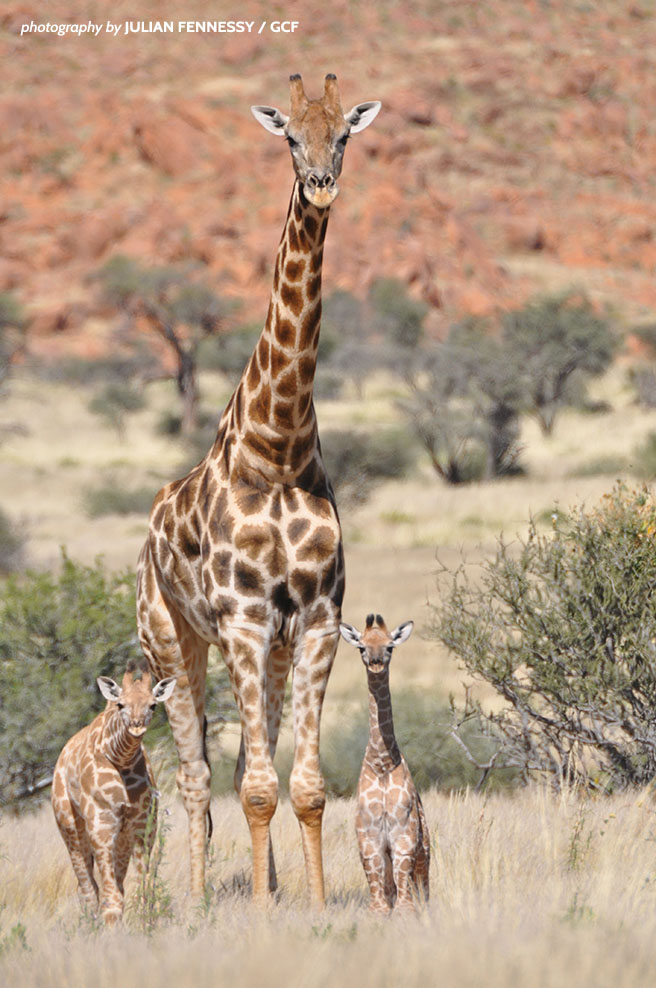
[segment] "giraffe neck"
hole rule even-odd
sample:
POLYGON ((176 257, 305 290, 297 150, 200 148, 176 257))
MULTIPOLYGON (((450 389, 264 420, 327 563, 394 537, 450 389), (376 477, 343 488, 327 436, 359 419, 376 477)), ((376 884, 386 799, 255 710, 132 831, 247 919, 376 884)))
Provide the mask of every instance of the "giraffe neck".
POLYGON ((284 229, 276 257, 272 292, 265 326, 233 398, 235 421, 245 456, 255 466, 267 465, 285 476, 298 476, 313 457, 317 446, 317 427, 312 397, 320 329, 322 260, 329 208, 319 209, 308 203, 297 180, 294 186, 284 229))
POLYGON ((390 771, 400 763, 401 756, 394 732, 392 705, 389 686, 389 667, 379 674, 368 672, 369 698, 369 739, 364 759, 379 776, 390 771))
POLYGON ((141 738, 135 738, 128 731, 119 711, 115 708, 106 710, 102 731, 101 749, 110 762, 118 768, 128 767, 135 762, 141 748, 141 738))

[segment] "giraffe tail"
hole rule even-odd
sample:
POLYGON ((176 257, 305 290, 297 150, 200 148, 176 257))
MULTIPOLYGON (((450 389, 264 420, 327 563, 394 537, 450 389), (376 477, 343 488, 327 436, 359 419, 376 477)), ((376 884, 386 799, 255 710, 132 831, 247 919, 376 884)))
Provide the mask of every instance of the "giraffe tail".
MULTIPOLYGON (((208 767, 211 771, 207 748, 207 737, 208 721, 206 716, 204 716, 203 731, 203 758, 208 767)), ((210 843, 213 833, 213 822, 210 808, 208 806, 207 815, 207 843, 210 843)))

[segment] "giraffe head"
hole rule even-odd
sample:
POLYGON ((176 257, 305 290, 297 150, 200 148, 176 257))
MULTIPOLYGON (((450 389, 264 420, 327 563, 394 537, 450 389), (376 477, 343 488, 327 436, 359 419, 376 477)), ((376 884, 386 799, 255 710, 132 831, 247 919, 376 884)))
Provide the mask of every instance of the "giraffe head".
POLYGON ((383 672, 389 665, 394 647, 406 641, 412 632, 413 628, 413 622, 409 621, 402 623, 390 633, 387 628, 381 615, 367 615, 365 632, 361 634, 354 626, 344 623, 340 624, 339 629, 344 640, 358 648, 365 666, 369 672, 376 673, 383 672))
POLYGON ((309 202, 319 208, 327 207, 333 202, 339 191, 337 181, 341 171, 344 151, 349 136, 365 129, 373 120, 381 108, 380 101, 370 101, 357 104, 347 113, 343 113, 335 75, 329 73, 325 78, 324 94, 321 99, 307 100, 300 74, 290 76, 291 99, 290 114, 286 115, 272 106, 251 106, 254 116, 267 130, 276 135, 285 137, 289 145, 296 175, 309 202))
POLYGON ((103 697, 115 705, 120 714, 123 726, 132 737, 141 738, 145 734, 157 704, 166 701, 172 693, 176 683, 175 677, 169 677, 159 681, 153 688, 150 673, 144 673, 141 679, 135 680, 131 668, 127 669, 120 686, 112 679, 104 676, 98 677, 97 683, 103 697))

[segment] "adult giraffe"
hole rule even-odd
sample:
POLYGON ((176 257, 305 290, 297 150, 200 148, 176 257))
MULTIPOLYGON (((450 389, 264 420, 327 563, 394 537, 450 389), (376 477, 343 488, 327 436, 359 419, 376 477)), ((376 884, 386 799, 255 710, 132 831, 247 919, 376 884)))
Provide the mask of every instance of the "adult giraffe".
POLYGON ((321 100, 307 100, 300 75, 290 76, 291 106, 289 117, 271 106, 252 107, 256 119, 273 134, 286 137, 297 176, 275 264, 272 293, 264 329, 240 381, 221 418, 215 443, 204 459, 185 478, 165 486, 153 502, 148 537, 139 559, 137 608, 141 645, 157 678, 175 676, 178 684, 166 707, 180 758, 177 780, 189 819, 192 897, 198 899, 204 894, 204 859, 210 798, 210 770, 204 746, 204 698, 208 643, 218 644, 225 660, 240 713, 242 738, 234 781, 250 828, 253 853, 253 897, 261 901, 277 886, 268 826, 277 804, 278 780, 273 766, 287 677, 293 665, 294 762, 290 780, 290 798, 300 826, 312 904, 324 903, 321 828, 325 794, 319 763, 319 726, 324 695, 337 644, 344 580, 341 533, 333 492, 322 460, 312 396, 320 326, 322 255, 330 206, 336 197, 346 139, 368 126, 381 108, 379 102, 364 102, 343 114, 335 75, 329 74, 321 100))

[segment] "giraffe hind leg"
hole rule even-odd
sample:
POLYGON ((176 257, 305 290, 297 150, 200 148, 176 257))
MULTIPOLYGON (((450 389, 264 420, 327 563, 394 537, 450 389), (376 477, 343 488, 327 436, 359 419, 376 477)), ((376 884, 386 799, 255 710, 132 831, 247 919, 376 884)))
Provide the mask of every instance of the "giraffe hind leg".
MULTIPOLYGON (((269 653, 267 664, 266 691, 266 714, 270 756, 273 761, 276 752, 282 716, 286 684, 293 657, 291 647, 274 643, 269 653)), ((269 835, 268 859, 269 893, 274 893, 278 886, 273 846, 269 835)), ((235 790, 240 794, 245 765, 245 749, 242 737, 235 773, 235 790)))
POLYGON ((211 773, 207 755, 204 705, 208 644, 197 635, 181 615, 169 607, 158 589, 155 600, 140 601, 138 607, 140 642, 152 671, 159 679, 174 675, 177 681, 175 689, 166 704, 167 713, 179 757, 177 781, 189 822, 189 844, 192 899, 201 901, 205 893, 205 855, 211 818, 209 814, 211 773))
POLYGON ((99 888, 94 876, 94 858, 84 824, 75 809, 66 791, 62 780, 56 771, 53 783, 53 807, 57 824, 67 849, 78 886, 78 894, 82 907, 92 913, 97 911, 99 899, 99 888))
MULTIPOLYGON (((207 743, 207 735, 208 723, 207 716, 204 716, 203 723, 203 756, 209 772, 211 773, 211 767, 208 754, 207 743)), ((208 805, 207 813, 206 817, 207 821, 207 840, 208 846, 211 841, 214 829, 210 806, 208 805)))
POLYGON ((416 889, 421 900, 427 904, 429 900, 430 842, 430 838, 422 802, 418 794, 419 834, 419 840, 413 878, 416 889))
POLYGON ((361 852, 361 860, 369 888, 370 896, 369 908, 372 913, 388 915, 394 905, 395 887, 393 882, 391 860, 387 851, 378 852, 369 848, 361 852))
POLYGON ((394 872, 392 859, 388 850, 386 850, 383 857, 384 863, 384 891, 385 899, 390 910, 394 908, 397 896, 397 888, 394 877, 394 872))
MULTIPOLYGON (((266 694, 267 716, 267 723, 271 758, 275 758, 282 716, 286 685, 293 658, 291 647, 274 644, 269 654, 267 665, 267 690, 266 694)), ((269 893, 275 892, 277 888, 277 878, 273 846, 270 838, 269 843, 269 893)))

